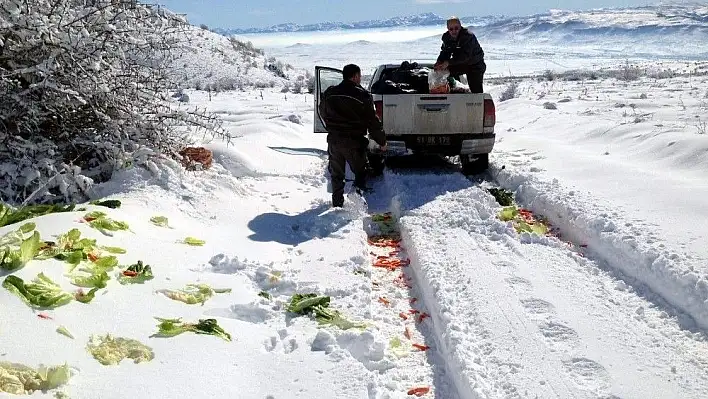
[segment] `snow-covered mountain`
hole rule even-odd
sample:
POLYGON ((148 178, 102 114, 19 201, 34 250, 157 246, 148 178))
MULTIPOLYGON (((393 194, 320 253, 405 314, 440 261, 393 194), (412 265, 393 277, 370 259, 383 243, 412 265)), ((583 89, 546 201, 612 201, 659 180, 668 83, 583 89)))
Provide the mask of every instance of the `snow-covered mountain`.
MULTIPOLYGON (((584 35, 591 36, 600 34, 647 33, 660 34, 670 32, 699 33, 704 34, 708 33, 708 3, 700 3, 673 5, 661 5, 625 8, 605 8, 580 11, 554 10, 545 13, 521 17, 490 16, 462 17, 463 24, 474 27, 492 35, 520 34, 558 32, 575 35, 584 35)), ((357 22, 325 22, 314 24, 301 25, 289 23, 263 28, 231 29, 216 29, 219 33, 228 34, 322 31, 353 29, 388 28, 399 27, 444 25, 446 18, 433 13, 423 14, 357 22)))
MULTIPOLYGON (((226 34, 272 33, 279 32, 297 32, 320 31, 355 29, 389 28, 394 27, 425 26, 445 25, 446 18, 433 13, 424 13, 419 15, 400 16, 386 19, 361 21, 355 22, 323 22, 319 23, 302 25, 291 23, 280 24, 264 28, 254 28, 238 29, 222 28, 214 29, 217 33, 226 34)), ((488 17, 469 17, 462 19, 467 23, 471 23, 475 25, 482 25, 494 21, 506 20, 508 18, 501 16, 490 16, 488 17)))

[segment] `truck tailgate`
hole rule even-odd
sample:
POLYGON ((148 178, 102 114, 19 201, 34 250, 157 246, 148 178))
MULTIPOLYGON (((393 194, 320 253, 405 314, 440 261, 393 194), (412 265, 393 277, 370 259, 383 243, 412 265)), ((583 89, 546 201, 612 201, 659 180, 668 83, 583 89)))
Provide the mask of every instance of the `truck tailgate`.
POLYGON ((459 134, 482 133, 484 120, 484 94, 455 93, 451 94, 393 94, 383 95, 383 120, 384 130, 389 134, 397 135, 408 134, 459 134))

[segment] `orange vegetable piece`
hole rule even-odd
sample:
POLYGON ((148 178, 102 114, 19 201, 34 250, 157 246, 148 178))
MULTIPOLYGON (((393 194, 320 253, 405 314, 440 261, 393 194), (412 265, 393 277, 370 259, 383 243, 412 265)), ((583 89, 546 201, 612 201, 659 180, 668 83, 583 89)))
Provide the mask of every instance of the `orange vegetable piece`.
POLYGON ((407 394, 410 395, 414 395, 420 397, 428 393, 429 393, 430 389, 429 387, 418 387, 408 390, 407 394))
POLYGON ((413 343, 412 346, 422 351, 425 351, 429 349, 430 348, 429 346, 415 343, 413 343))

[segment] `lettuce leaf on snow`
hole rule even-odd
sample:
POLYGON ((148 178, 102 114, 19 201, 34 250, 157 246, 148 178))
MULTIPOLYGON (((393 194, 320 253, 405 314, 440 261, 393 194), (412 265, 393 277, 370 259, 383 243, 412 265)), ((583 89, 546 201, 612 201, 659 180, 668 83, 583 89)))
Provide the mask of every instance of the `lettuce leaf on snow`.
POLYGON ((32 394, 35 391, 39 390, 44 391, 54 389, 67 383, 70 377, 70 373, 68 365, 48 367, 42 366, 36 370, 21 364, 5 362, 0 362, 0 392, 10 393, 16 395, 32 394))
POLYGON ((11 207, 5 204, 0 203, 0 227, 9 225, 23 221, 32 218, 52 213, 67 212, 73 211, 75 207, 73 204, 67 205, 56 204, 52 205, 32 205, 16 208, 11 207))
POLYGON ((107 207, 112 209, 116 209, 120 207, 121 205, 121 201, 119 200, 94 200, 89 202, 90 205, 101 206, 107 207))
POLYGON ((137 263, 130 266, 125 270, 118 274, 118 279, 121 284, 136 283, 143 283, 154 278, 150 265, 144 265, 142 261, 139 259, 137 263))
POLYGON ((199 303, 203 304, 216 293, 227 293, 232 291, 228 288, 219 289, 215 289, 206 284, 187 284, 186 288, 182 290, 167 290, 169 289, 158 290, 158 292, 163 294, 169 298, 189 304, 195 304, 199 303))
POLYGON ((314 314, 319 324, 328 324, 346 330, 352 328, 358 328, 363 329, 368 326, 364 323, 359 323, 350 321, 344 318, 339 311, 329 308, 330 300, 330 296, 318 296, 313 293, 308 294, 294 294, 286 310, 290 312, 302 315, 314 314))
POLYGON ((102 270, 102 272, 89 275, 76 275, 71 278, 71 283, 77 286, 87 288, 105 288, 110 278, 106 272, 102 270))
POLYGON ((97 211, 87 213, 84 217, 84 220, 93 228, 98 230, 105 235, 112 236, 108 231, 128 230, 129 228, 128 224, 124 222, 118 221, 108 217, 105 212, 97 211))
POLYGON ((26 303, 32 307, 45 308, 55 308, 67 304, 72 301, 73 297, 70 293, 63 291, 60 286, 55 283, 41 272, 31 283, 25 284, 21 278, 13 275, 7 276, 3 282, 2 286, 16 295, 26 303))
POLYGON ((11 271, 21 268, 38 254, 41 244, 40 236, 38 232, 33 230, 36 228, 34 223, 25 223, 17 229, 6 234, 0 237, 0 268, 11 271), (32 234, 28 237, 24 236, 32 231, 32 234))
POLYGON ((169 226, 168 218, 164 216, 155 216, 150 218, 150 222, 157 226, 162 227, 172 228, 173 227, 169 226))
POLYGON ((198 323, 183 323, 180 318, 172 319, 156 318, 160 323, 158 326, 158 332, 150 336, 153 337, 173 337, 181 334, 185 332, 192 332, 198 334, 204 334, 217 336, 227 341, 231 341, 231 335, 221 328, 215 319, 200 319, 198 323))
POLYGON ((118 337, 115 338, 108 334, 104 336, 92 336, 86 348, 100 364, 107 365, 116 365, 126 358, 131 359, 136 363, 147 362, 154 359, 154 353, 151 348, 134 339, 118 337))

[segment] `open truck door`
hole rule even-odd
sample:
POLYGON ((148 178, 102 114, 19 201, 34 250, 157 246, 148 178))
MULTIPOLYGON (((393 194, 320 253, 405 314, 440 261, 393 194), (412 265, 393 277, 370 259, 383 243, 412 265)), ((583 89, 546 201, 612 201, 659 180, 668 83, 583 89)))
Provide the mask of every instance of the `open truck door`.
POLYGON ((314 133, 327 133, 324 123, 319 112, 319 106, 323 92, 331 86, 339 84, 343 79, 343 71, 333 68, 317 66, 315 68, 315 79, 314 102, 314 121, 313 125, 314 129, 314 133))

